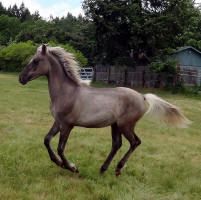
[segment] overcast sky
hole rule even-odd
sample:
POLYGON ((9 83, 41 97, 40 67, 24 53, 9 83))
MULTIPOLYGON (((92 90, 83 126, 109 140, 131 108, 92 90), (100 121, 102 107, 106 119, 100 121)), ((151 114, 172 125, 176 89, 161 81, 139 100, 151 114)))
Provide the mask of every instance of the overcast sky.
MULTIPOLYGON (((8 7, 8 6, 16 4, 19 6, 22 2, 23 1, 25 5, 32 13, 37 10, 39 11, 40 15, 47 19, 48 19, 50 15, 53 15, 54 17, 58 16, 59 17, 66 16, 67 12, 69 12, 76 16, 78 16, 80 13, 83 14, 82 7, 81 9, 82 0, 0 0, 4 6, 8 7)), ((197 3, 201 3, 201 0, 196 0, 197 3)))
POLYGON ((31 12, 32 13, 37 10, 39 11, 40 15, 44 17, 44 18, 48 18, 51 15, 55 16, 54 17, 58 16, 60 17, 64 16, 69 12, 76 16, 78 16, 80 13, 83 14, 82 7, 81 9, 81 4, 82 0, 0 0, 2 2, 3 6, 7 7, 11 5, 18 4, 16 5, 20 6, 23 1, 25 5, 31 12))

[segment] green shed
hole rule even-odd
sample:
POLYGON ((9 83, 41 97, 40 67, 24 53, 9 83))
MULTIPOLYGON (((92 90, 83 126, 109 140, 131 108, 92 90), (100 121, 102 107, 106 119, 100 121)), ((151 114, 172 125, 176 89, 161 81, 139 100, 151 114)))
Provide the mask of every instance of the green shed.
POLYGON ((183 47, 174 52, 173 57, 174 59, 178 61, 178 67, 180 71, 180 74, 185 84, 190 85, 201 85, 201 52, 193 47, 191 46, 186 46, 184 47, 183 47))

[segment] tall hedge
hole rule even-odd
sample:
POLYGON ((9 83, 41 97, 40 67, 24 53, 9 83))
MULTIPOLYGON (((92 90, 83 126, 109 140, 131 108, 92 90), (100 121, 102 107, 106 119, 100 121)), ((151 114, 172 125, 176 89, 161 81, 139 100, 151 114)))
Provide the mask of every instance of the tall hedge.
POLYGON ((0 49, 0 69, 4 71, 17 72, 22 70, 22 69, 28 61, 31 56, 35 53, 37 47, 31 42, 27 42, 13 43, 6 47, 0 49))
MULTIPOLYGON (((31 57, 36 51, 38 45, 37 45, 30 41, 27 42, 13 43, 9 45, 6 47, 0 47, 0 70, 4 71, 17 72, 22 70, 31 57)), ((87 60, 84 56, 80 51, 76 50, 71 46, 67 44, 63 45, 59 45, 61 46, 69 52, 73 53, 75 56, 81 67, 86 65, 87 64, 87 60)))
POLYGON ((79 63, 80 67, 82 67, 86 66, 88 62, 87 58, 83 55, 81 51, 77 50, 73 47, 70 45, 66 43, 67 44, 58 44, 51 41, 50 43, 49 41, 49 45, 52 46, 60 46, 66 50, 68 52, 72 53, 75 57, 75 58, 79 63))

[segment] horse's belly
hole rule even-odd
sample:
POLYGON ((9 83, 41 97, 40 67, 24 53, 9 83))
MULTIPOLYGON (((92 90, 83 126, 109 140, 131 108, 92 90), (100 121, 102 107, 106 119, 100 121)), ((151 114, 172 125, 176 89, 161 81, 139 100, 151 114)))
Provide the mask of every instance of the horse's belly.
POLYGON ((80 117, 75 124, 76 126, 80 126, 90 128, 99 128, 108 126, 114 123, 115 123, 116 120, 113 114, 111 113, 107 113, 106 115, 96 114, 94 114, 90 116, 80 117))

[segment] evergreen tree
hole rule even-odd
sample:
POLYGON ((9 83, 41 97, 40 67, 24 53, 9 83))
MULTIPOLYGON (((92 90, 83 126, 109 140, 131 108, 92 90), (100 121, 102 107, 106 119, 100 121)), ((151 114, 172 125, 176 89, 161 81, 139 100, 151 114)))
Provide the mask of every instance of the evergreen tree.
POLYGON ((0 1, 0 15, 8 14, 7 13, 6 7, 5 9, 1 2, 0 1))
MULTIPOLYGON (((128 57, 130 52, 133 51, 136 59, 139 53, 143 51, 149 56, 152 57, 164 52, 168 48, 175 48, 184 44, 183 38, 181 37, 188 27, 193 30, 193 26, 188 25, 195 21, 200 21, 200 11, 194 7, 194 2, 191 0, 176 1, 176 0, 121 0, 84 0, 83 5, 84 10, 87 17, 94 22, 97 52, 100 59, 105 57, 107 62, 113 63, 121 57, 128 57)), ((196 34, 200 36, 200 33, 196 34)))

